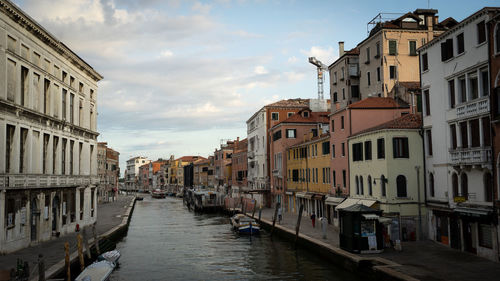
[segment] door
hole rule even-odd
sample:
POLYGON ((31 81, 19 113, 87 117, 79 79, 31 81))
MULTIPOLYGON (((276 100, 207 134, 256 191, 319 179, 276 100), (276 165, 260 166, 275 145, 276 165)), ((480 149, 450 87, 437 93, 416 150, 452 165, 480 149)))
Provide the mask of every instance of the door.
POLYGON ((59 209, 59 205, 60 201, 58 195, 54 196, 52 208, 52 230, 56 232, 58 232, 58 225, 59 209))
POLYGON ((462 222, 463 227, 464 245, 464 250, 468 252, 476 254, 477 252, 476 248, 474 247, 473 238, 473 224, 467 220, 463 220, 463 224, 462 222))
POLYGON ((37 239, 37 234, 38 218, 38 214, 39 214, 37 206, 37 199, 35 198, 33 198, 31 202, 31 212, 30 216, 31 226, 31 241, 36 241, 37 239))
POLYGON ((461 250, 461 242, 460 227, 458 218, 452 218, 454 217, 450 218, 450 246, 455 249, 461 250))

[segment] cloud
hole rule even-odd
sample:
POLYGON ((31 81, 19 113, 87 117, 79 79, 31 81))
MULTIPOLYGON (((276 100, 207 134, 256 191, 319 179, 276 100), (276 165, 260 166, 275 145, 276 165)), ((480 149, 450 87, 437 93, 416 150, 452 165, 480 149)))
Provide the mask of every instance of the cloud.
POLYGON ((194 2, 196 3, 192 6, 192 10, 203 14, 208 14, 210 11, 212 7, 212 5, 208 4, 204 4, 200 2, 194 2))
POLYGON ((260 65, 261 66, 256 66, 254 72, 257 74, 265 74, 269 73, 268 70, 265 69, 265 67, 260 65))
POLYGON ((162 52, 161 50, 160 57, 163 57, 164 58, 173 56, 173 52, 169 50, 163 50, 162 52))
POLYGON ((300 51, 301 53, 306 55, 309 57, 315 57, 323 63, 323 64, 328 65, 334 62, 338 57, 338 55, 336 55, 335 56, 333 47, 329 46, 325 48, 318 46, 313 46, 308 50, 302 50, 300 51))
POLYGON ((294 64, 292 63, 296 63, 298 59, 296 58, 298 57, 293 56, 288 58, 288 62, 294 64))

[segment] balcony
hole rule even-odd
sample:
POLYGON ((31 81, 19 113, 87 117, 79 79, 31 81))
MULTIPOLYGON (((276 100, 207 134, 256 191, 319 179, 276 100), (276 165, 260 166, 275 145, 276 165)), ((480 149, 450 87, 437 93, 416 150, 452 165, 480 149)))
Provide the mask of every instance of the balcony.
POLYGON ((450 150, 450 157, 452 165, 476 165, 487 166, 491 165, 491 158, 492 152, 490 147, 479 147, 475 148, 467 148, 463 149, 461 148, 454 150, 450 150))
POLYGON ((0 187, 7 188, 23 188, 21 189, 29 188, 52 187, 63 187, 83 185, 94 184, 99 184, 99 176, 93 176, 61 175, 51 175, 29 174, 0 174, 0 187))
POLYGON ((476 116, 483 114, 488 114, 490 110, 489 96, 485 96, 487 97, 482 97, 456 106, 456 110, 457 118, 466 118, 476 116))

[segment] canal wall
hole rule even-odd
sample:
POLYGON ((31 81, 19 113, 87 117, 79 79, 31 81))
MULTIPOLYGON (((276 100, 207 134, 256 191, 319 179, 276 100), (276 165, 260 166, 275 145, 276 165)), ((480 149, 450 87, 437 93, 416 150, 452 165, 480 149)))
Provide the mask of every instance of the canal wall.
MULTIPOLYGON (((128 228, 135 205, 137 197, 134 197, 125 211, 122 216, 122 222, 108 231, 102 234, 98 235, 97 239, 102 253, 109 241, 117 241, 124 237, 128 230, 128 228)), ((45 271, 45 275, 46 279, 49 279, 65 277, 65 260, 63 259, 57 263, 49 268, 45 271)), ((78 250, 70 254, 70 259, 72 276, 76 277, 75 270, 76 268, 79 274, 80 267, 79 262, 78 250)), ((89 244, 90 251, 92 254, 92 258, 94 259, 97 251, 96 248, 96 242, 94 238, 89 238, 88 242, 89 244)), ((83 253, 86 260, 86 265, 88 262, 86 255, 86 250, 87 249, 83 248, 83 253)), ((30 279, 33 281, 38 280, 38 275, 37 277, 30 279)), ((92 231, 88 231, 89 234, 92 231)))
MULTIPOLYGON (((363 257, 338 248, 317 239, 299 233, 297 241, 297 246, 313 251, 326 258, 336 265, 341 267, 349 271, 358 273, 366 280, 385 280, 389 281, 404 280, 413 281, 417 279, 402 273, 393 268, 400 265, 389 260, 377 257, 363 257)), ((295 231, 277 224, 275 224, 273 234, 292 242, 295 242, 295 231)), ((272 231, 272 221, 261 219, 261 227, 269 231, 272 231)), ((252 217, 248 213, 246 215, 252 217)))

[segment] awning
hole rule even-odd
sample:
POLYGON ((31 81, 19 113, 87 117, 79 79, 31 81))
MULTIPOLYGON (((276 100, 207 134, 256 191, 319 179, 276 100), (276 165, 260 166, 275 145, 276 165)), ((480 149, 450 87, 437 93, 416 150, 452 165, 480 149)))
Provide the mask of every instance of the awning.
POLYGON ((375 214, 362 214, 363 217, 367 220, 374 220, 379 219, 379 216, 375 214))
POLYGON ((288 195, 293 195, 293 192, 289 191, 286 191, 285 194, 288 195))
POLYGON ((385 224, 390 224, 392 223, 392 219, 391 218, 383 217, 379 217, 378 220, 380 223, 385 224))
POLYGON ((481 209, 463 208, 456 208, 455 211, 462 214, 472 216, 478 216, 476 217, 482 216, 486 216, 490 214, 490 212, 489 210, 481 209))
POLYGON ((335 208, 337 210, 346 208, 356 204, 360 204, 364 205, 368 207, 372 207, 376 202, 375 200, 362 199, 348 198, 345 200, 335 208))
POLYGON ((319 194, 314 194, 313 197, 313 199, 318 200, 323 200, 324 196, 325 195, 319 194))
POLYGON ((297 192, 296 195, 296 197, 300 198, 311 199, 313 195, 314 194, 310 194, 305 192, 297 192))
POLYGON ((326 204, 329 205, 337 206, 338 205, 343 201, 346 199, 342 197, 327 197, 327 199, 325 201, 326 204))

